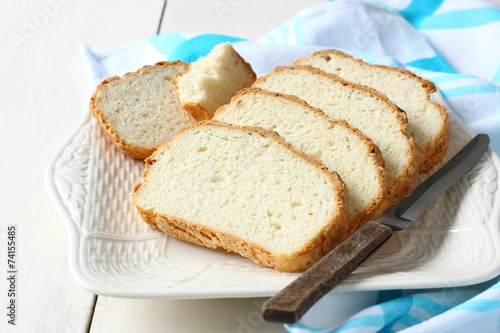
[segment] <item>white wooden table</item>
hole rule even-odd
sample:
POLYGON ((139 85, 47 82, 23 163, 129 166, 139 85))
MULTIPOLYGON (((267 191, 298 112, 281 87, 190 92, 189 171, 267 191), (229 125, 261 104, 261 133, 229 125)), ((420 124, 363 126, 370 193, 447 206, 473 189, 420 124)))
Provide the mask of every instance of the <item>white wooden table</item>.
POLYGON ((284 326, 262 322, 258 309, 264 299, 158 300, 119 299, 94 295, 81 288, 71 277, 68 268, 68 245, 66 229, 61 217, 48 197, 44 181, 45 169, 51 157, 66 138, 74 131, 80 120, 90 87, 85 65, 78 53, 78 44, 82 41, 97 50, 165 32, 209 32, 235 35, 246 38, 258 38, 287 19, 302 7, 321 2, 321 0, 203 0, 95 1, 46 0, 14 1, 1 0, 0 32, 0 156, 1 212, 0 227, 1 267, 4 275, 0 279, 0 332, 285 332, 284 326), (8 225, 16 225, 16 326, 7 323, 7 293, 10 287, 7 280, 7 229, 8 225))

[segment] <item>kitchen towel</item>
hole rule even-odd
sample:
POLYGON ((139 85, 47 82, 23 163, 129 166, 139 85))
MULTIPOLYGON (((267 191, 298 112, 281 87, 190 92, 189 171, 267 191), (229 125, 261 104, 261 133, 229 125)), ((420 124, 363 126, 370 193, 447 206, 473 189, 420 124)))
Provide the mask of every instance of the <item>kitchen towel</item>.
MULTIPOLYGON (((191 62, 208 53, 215 44, 228 41, 252 66, 258 75, 269 73, 277 65, 288 65, 296 59, 307 56, 318 50, 333 48, 347 52, 368 62, 395 66, 410 70, 434 82, 455 114, 476 133, 490 134, 491 147, 500 155, 500 2, 491 0, 417 0, 409 1, 381 0, 377 1, 345 0, 326 1, 303 9, 282 25, 255 41, 245 40, 236 36, 172 33, 157 35, 144 40, 96 52, 84 44, 80 49, 89 66, 94 84, 111 75, 120 75, 145 65, 164 60, 180 60, 191 62)), ((317 304, 298 323, 285 326, 291 333, 329 332, 500 332, 500 279, 496 278, 473 286, 426 290, 392 290, 366 294, 369 306, 355 311, 344 318, 333 320, 338 312, 339 302, 333 297, 326 297, 317 304)), ((363 298, 365 293, 352 293, 353 298, 363 298)))

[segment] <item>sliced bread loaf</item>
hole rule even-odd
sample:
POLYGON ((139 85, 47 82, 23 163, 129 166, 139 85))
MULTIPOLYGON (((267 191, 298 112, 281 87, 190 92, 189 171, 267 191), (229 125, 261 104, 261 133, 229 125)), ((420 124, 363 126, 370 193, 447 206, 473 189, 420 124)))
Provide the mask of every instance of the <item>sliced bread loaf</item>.
POLYGON ((327 253, 347 236, 348 221, 344 205, 345 187, 337 174, 330 171, 315 159, 295 149, 275 133, 261 128, 237 126, 211 120, 183 128, 175 138, 159 147, 157 151, 147 159, 142 183, 136 185, 133 195, 133 201, 143 219, 149 224, 176 238, 211 248, 221 247, 251 259, 257 263, 283 271, 300 271, 307 268, 327 253))
POLYGON ((371 65, 342 52, 334 50, 315 52, 311 57, 298 60, 293 64, 314 66, 326 72, 335 74, 353 82, 371 87, 385 94, 389 99, 406 112, 408 119, 408 125, 407 134, 412 137, 421 154, 420 171, 426 171, 440 161, 446 152, 449 138, 448 125, 448 116, 445 108, 431 100, 430 95, 437 90, 433 83, 420 77, 409 71, 381 65, 371 65))
POLYGON ((413 141, 404 135, 406 124, 405 114, 385 97, 373 89, 346 81, 338 77, 309 66, 292 66, 290 67, 277 67, 274 72, 260 78, 254 83, 255 87, 297 96, 305 101, 311 106, 319 108, 328 116, 334 119, 344 119, 352 126, 360 130, 375 143, 380 150, 385 163, 385 170, 388 177, 388 205, 392 205, 408 194, 418 174, 418 168, 416 164, 413 141))
POLYGON ((161 62, 151 66, 146 66, 133 73, 128 73, 121 77, 116 76, 106 79, 98 85, 90 101, 90 110, 112 143, 121 151, 130 157, 144 159, 153 153, 160 144, 173 138, 181 127, 195 122, 194 118, 180 107, 180 103, 175 93, 175 88, 172 82, 177 73, 184 73, 188 68, 188 64, 178 61, 173 62, 161 62))
POLYGON ((275 131, 296 148, 319 159, 329 169, 338 173, 346 185, 348 192, 346 199, 346 206, 350 221, 350 230, 354 231, 369 221, 376 219, 386 206, 387 195, 385 175, 382 158, 378 149, 369 139, 358 130, 351 127, 344 120, 334 120, 328 117, 320 110, 312 107, 296 97, 254 88, 241 90, 230 103, 218 109, 213 119, 237 125, 259 126, 269 130, 275 131))
POLYGON ((249 86, 255 81, 256 76, 250 65, 234 50, 230 43, 222 43, 215 46, 207 56, 199 59, 191 64, 189 71, 178 76, 175 81, 177 94, 181 102, 182 108, 189 112, 198 120, 211 119, 217 108, 229 102, 232 97, 240 90, 249 86))

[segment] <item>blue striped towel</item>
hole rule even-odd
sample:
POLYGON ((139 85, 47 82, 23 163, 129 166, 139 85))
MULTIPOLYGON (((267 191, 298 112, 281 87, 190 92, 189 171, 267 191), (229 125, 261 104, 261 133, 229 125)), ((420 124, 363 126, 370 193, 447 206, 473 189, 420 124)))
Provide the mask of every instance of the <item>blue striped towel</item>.
MULTIPOLYGON (((386 0, 373 1, 349 0, 326 1, 304 9, 283 24, 256 41, 248 41, 237 37, 208 34, 188 35, 177 33, 163 34, 108 50, 95 52, 85 45, 81 50, 89 63, 94 83, 112 75, 118 75, 157 61, 178 59, 191 62, 208 53, 213 46, 224 41, 232 42, 237 51, 251 64, 257 74, 269 73, 276 65, 287 65, 296 59, 310 55, 313 51, 329 48, 344 50, 371 63, 379 63, 408 69, 426 77, 435 83, 451 108, 467 126, 477 133, 489 133, 492 147, 500 155, 500 2, 484 0, 408 0, 404 1, 386 0)), ((313 307, 300 322, 285 327, 292 333, 323 332, 500 332, 500 278, 496 278, 473 286, 427 290, 397 290, 346 294, 353 304, 357 299, 359 307, 340 312, 337 297, 326 297, 313 307)))

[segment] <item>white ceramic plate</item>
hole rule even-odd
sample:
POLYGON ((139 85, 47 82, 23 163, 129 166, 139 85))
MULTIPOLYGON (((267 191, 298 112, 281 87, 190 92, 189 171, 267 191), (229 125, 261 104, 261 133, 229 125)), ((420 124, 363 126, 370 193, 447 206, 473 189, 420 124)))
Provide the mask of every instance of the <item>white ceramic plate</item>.
MULTIPOLYGON (((131 203, 130 196, 134 184, 141 181, 143 162, 131 159, 119 152, 110 144, 93 118, 87 116, 82 125, 57 153, 48 168, 47 177, 51 194, 63 214, 69 234, 69 262, 72 273, 80 284, 93 293, 117 297, 156 298, 202 298, 270 296, 291 282, 298 274, 279 272, 253 263, 249 260, 227 252, 207 249, 183 242, 151 229, 141 220, 131 203)), ((500 274, 500 158, 490 149, 477 165, 441 198, 406 232, 395 235, 334 290, 343 291, 356 291, 460 286, 484 281, 500 274)), ((443 163, 450 158, 474 136, 450 110, 450 146, 443 163)))

